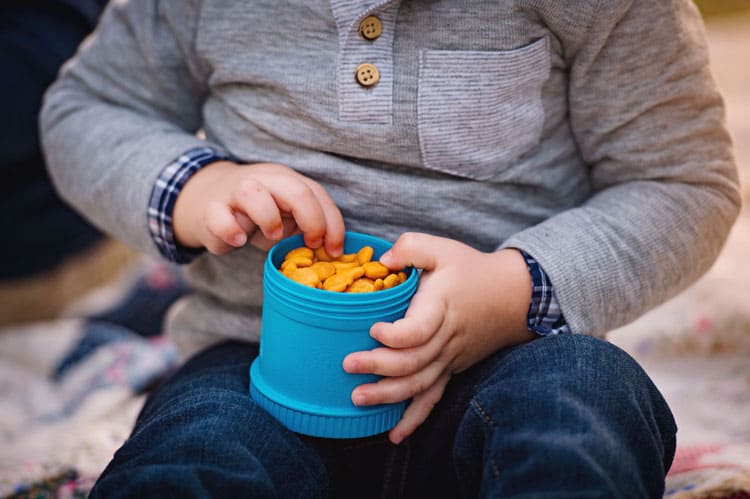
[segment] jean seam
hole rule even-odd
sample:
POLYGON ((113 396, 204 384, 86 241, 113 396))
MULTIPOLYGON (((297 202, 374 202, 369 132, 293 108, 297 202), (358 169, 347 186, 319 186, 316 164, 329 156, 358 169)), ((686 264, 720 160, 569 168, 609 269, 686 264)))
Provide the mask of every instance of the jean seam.
POLYGON ((471 406, 475 413, 487 424, 494 428, 497 426, 493 419, 490 416, 482 407, 476 399, 471 399, 471 406))
MULTIPOLYGON (((493 431, 498 427, 487 411, 485 411, 481 405, 476 399, 471 399, 471 405, 472 409, 476 416, 486 424, 484 425, 490 427, 493 431)), ((490 456, 488 460, 491 467, 493 476, 496 479, 500 478, 501 472, 493 456, 490 456)))
POLYGON ((496 479, 500 477, 500 471, 494 459, 494 457, 490 457, 489 461, 491 465, 493 470, 493 474, 496 479))
POLYGON ((393 464, 395 459, 395 455, 398 449, 393 448, 388 457, 388 462, 385 469, 385 474, 383 478, 383 483, 384 485, 381 490, 382 490, 381 499, 387 499, 388 495, 388 484, 389 484, 393 469, 393 464))
POLYGON ((405 497, 406 479, 407 481, 409 463, 411 455, 411 446, 406 441, 403 446, 405 446, 401 477, 399 489, 399 497, 405 497))

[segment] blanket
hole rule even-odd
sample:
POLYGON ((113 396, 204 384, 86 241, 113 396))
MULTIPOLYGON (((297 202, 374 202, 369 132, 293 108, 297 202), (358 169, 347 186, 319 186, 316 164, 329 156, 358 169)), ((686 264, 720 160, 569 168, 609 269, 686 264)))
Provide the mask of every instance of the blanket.
POLYGON ((98 289, 73 307, 69 314, 82 316, 0 329, 0 398, 3 410, 0 414, 0 497, 85 497, 115 451, 126 439, 149 389, 170 373, 177 363, 176 349, 157 329, 165 308, 184 291, 175 269, 153 262, 142 261, 136 264, 117 282, 104 289, 98 289), (139 310, 139 315, 127 314, 128 310, 139 310))

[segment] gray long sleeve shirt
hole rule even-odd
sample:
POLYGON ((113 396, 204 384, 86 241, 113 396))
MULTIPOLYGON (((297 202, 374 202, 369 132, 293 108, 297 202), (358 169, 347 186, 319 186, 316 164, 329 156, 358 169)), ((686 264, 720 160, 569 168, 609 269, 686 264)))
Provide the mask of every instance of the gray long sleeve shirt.
MULTIPOLYGON (((263 161, 286 164, 323 184, 341 209, 348 228, 393 240, 404 231, 421 231, 457 239, 487 252, 502 247, 519 247, 537 259, 553 283, 560 306, 573 332, 598 335, 629 321, 686 287, 712 265, 740 206, 736 172, 719 93, 710 74, 701 21, 689 0, 558 1, 554 0, 470 1, 311 1, 299 2, 215 0, 133 0, 112 3, 98 28, 48 92, 40 125, 50 171, 62 195, 104 230, 145 252, 156 253, 145 214, 154 184, 165 166, 190 148, 210 145, 248 163, 263 161), (360 86, 354 72, 362 62, 375 65, 381 77, 375 86, 360 86), (361 36, 359 23, 370 14, 382 22, 382 34, 373 41, 361 36), (205 140, 194 136, 202 128, 205 140)), ((187 274, 196 292, 174 306, 167 326, 187 353, 227 337, 258 340, 263 252, 247 247, 226 256, 203 255, 190 264, 187 274)))

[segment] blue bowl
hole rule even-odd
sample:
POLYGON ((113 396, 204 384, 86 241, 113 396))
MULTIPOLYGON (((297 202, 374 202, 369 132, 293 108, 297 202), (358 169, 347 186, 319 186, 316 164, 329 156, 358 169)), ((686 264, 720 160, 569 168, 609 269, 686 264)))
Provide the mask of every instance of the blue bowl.
MULTIPOLYGON (((395 426, 403 414, 406 402, 358 407, 351 402, 351 392, 359 385, 377 381, 381 376, 345 373, 342 365, 344 357, 352 352, 376 348, 381 345, 369 335, 370 326, 379 321, 391 322, 403 317, 417 287, 418 273, 412 268, 403 270, 408 274, 406 281, 390 289, 367 293, 340 293, 304 286, 284 276, 278 269, 288 251, 304 245, 302 235, 296 235, 278 242, 269 252, 264 267, 264 298, 261 327, 260 354, 250 367, 250 390, 252 398, 290 430, 312 436, 332 438, 357 438, 381 433, 395 426)), ((373 261, 377 259, 392 246, 388 241, 360 233, 346 232, 344 253, 354 253, 364 246, 371 246, 374 250, 373 261)))

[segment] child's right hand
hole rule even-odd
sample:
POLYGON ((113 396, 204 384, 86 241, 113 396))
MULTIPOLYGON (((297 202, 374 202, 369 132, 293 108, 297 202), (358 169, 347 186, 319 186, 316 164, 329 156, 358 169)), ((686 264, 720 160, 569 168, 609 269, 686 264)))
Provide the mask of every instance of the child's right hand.
POLYGON ((204 247, 213 254, 221 255, 243 246, 248 242, 262 249, 267 249, 275 242, 295 232, 302 232, 306 246, 314 248, 323 246, 332 257, 342 253, 345 228, 342 215, 324 188, 316 182, 283 165, 268 163, 240 165, 227 161, 219 161, 205 166, 193 175, 184 185, 177 198, 173 213, 173 230, 176 241, 187 247, 204 247))

